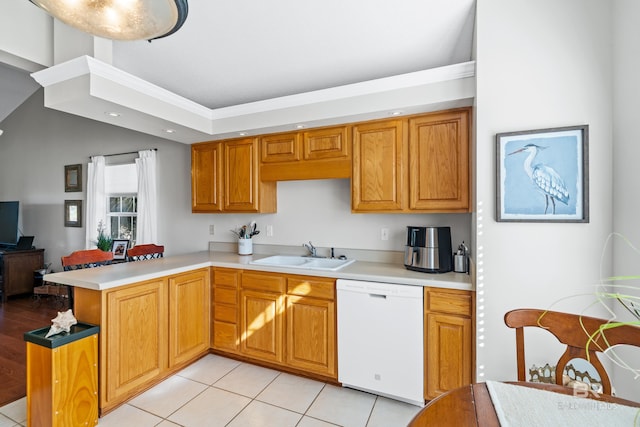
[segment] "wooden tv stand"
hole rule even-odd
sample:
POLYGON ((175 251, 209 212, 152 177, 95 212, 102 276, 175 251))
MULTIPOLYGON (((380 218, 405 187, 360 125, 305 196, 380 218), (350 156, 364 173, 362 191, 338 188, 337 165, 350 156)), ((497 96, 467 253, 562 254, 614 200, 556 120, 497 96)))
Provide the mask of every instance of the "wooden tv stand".
POLYGON ((0 290, 2 294, 2 302, 5 302, 9 296, 29 293, 33 293, 34 283, 34 271, 44 268, 44 249, 33 249, 31 250, 18 251, 8 250, 0 250, 0 290))

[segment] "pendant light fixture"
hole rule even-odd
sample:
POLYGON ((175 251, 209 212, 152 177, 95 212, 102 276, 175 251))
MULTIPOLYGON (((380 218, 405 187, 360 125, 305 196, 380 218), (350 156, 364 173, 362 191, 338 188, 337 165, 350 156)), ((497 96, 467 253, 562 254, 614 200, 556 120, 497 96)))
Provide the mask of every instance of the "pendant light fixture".
POLYGON ((64 23, 87 33, 100 37, 116 40, 151 40, 167 36, 177 31, 185 22, 188 12, 187 0, 29 0, 33 3, 64 23))

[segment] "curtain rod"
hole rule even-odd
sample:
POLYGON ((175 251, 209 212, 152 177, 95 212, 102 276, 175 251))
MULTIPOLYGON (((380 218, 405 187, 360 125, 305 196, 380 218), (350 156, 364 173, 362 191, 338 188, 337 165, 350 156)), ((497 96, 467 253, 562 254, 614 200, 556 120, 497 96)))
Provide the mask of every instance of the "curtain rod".
MULTIPOLYGON (((138 154, 139 152, 140 151, 145 151, 143 150, 139 150, 139 151, 135 151, 118 153, 103 155, 101 156, 105 157, 109 157, 123 155, 134 154, 138 154)), ((154 148, 150 149, 147 150, 159 151, 158 150, 157 148, 154 148)), ((96 155, 92 156, 89 156, 89 160, 90 159, 96 155)))

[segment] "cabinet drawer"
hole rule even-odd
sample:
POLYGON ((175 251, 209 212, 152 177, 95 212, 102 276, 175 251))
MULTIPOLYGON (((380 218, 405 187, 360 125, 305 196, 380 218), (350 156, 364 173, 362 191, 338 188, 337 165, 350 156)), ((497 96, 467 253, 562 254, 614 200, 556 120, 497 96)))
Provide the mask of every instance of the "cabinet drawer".
POLYGON ((445 313, 468 316, 472 316, 472 298, 470 292, 461 291, 459 292, 431 290, 426 290, 427 294, 426 299, 426 310, 430 312, 436 312, 445 313))
POLYGON ((232 323, 237 323, 237 309, 235 306, 231 306, 216 304, 214 307, 214 320, 232 323))
POLYGON ((214 283, 217 285, 236 288, 238 287, 238 278, 239 272, 232 270, 225 270, 215 269, 214 272, 214 283))
POLYGON ((220 303, 224 304, 237 305, 237 291, 229 289, 215 287, 214 292, 214 304, 220 304, 220 303))
POLYGON ((272 292, 284 293, 285 288, 285 278, 279 275, 274 275, 255 273, 251 273, 243 272, 241 280, 242 288, 245 289, 251 289, 272 292))
POLYGON ((335 300, 335 280, 333 279, 326 280, 308 277, 289 277, 287 285, 287 293, 291 295, 304 296, 335 300))

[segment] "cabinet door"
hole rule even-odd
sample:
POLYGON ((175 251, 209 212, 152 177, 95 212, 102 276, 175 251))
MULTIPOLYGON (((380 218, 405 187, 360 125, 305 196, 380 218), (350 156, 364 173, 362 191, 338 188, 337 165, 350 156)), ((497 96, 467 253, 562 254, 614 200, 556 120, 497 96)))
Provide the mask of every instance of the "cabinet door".
POLYGON ((258 154, 258 144, 256 139, 251 138, 224 142, 224 210, 228 211, 249 212, 258 212, 259 208, 258 154))
POLYGON ((244 290, 241 293, 241 352, 245 355, 266 361, 279 363, 283 363, 283 304, 283 294, 244 290))
POLYGON ((433 313, 427 315, 427 323, 425 340, 426 344, 426 370, 425 399, 431 400, 448 391, 471 383, 471 359, 472 355, 471 342, 471 319, 465 317, 433 313))
POLYGON ((303 158, 306 160, 345 158, 349 156, 349 149, 346 126, 330 128, 324 128, 306 131, 303 134, 303 158))
POLYGON ((269 135, 260 138, 261 160, 263 163, 282 162, 294 162, 300 160, 300 146, 299 142, 300 138, 300 133, 288 133, 284 134, 269 135))
POLYGON ((196 144, 192 146, 192 212, 219 212, 223 209, 222 194, 222 158, 223 152, 221 143, 215 142, 216 143, 196 144))
POLYGON ((467 211, 469 207, 469 109, 427 115, 409 120, 409 185, 410 189, 409 208, 415 210, 444 211, 467 211))
POLYGON ((290 366, 302 369, 306 371, 337 378, 336 357, 336 346, 335 303, 331 301, 295 296, 288 296, 286 316, 287 322, 287 351, 286 362, 290 366))
POLYGON ((356 212, 379 211, 400 211, 403 206, 403 161, 405 157, 403 143, 403 123, 399 119, 358 125, 353 126, 353 161, 352 184, 352 210, 356 212))
POLYGON ((167 368, 167 300, 165 280, 159 279, 108 292, 106 296, 107 309, 106 314, 106 358, 107 370, 101 369, 101 408, 133 396, 154 380, 160 377, 167 368))
POLYGON ((210 305, 209 274, 207 269, 169 277, 169 366, 172 367, 189 361, 207 352, 210 342, 210 305))

